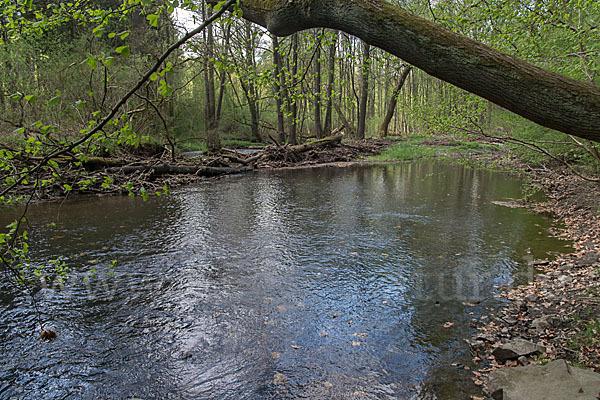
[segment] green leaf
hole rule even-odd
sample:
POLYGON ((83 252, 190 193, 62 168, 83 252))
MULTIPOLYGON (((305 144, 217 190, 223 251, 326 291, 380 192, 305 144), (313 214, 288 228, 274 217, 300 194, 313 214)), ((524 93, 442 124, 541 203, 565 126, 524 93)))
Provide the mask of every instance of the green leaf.
POLYGON ((87 59, 86 62, 86 63, 91 69, 95 70, 97 66, 97 58, 90 55, 87 59))
POLYGON ((130 34, 130 32, 128 31, 124 31, 118 34, 121 40, 123 40, 129 36, 130 34))
POLYGON ((25 100, 31 103, 35 102, 37 99, 38 98, 34 95, 26 95, 25 98, 25 100))
POLYGON ((59 94, 48 100, 47 104, 50 106, 53 106, 59 103, 61 97, 60 94, 59 94))
POLYGON ((116 37, 116 33, 112 32, 108 34, 108 37, 112 39, 112 38, 116 37))
POLYGON ((101 37, 105 31, 103 26, 97 26, 97 27, 93 29, 92 33, 97 37, 101 37))
POLYGON ((123 46, 117 47, 115 50, 117 53, 124 57, 128 57, 130 54, 130 49, 129 45, 125 45, 123 46))
POLYGON ((154 14, 149 14, 151 15, 147 15, 146 19, 148 20, 151 26, 156 27, 158 26, 158 15, 154 14))
POLYGON ((150 80, 152 81, 156 81, 158 77, 158 75, 156 72, 154 73, 150 76, 150 80))
POLYGON ((106 57, 103 61, 104 65, 108 68, 109 68, 113 65, 114 61, 114 58, 112 57, 106 57))

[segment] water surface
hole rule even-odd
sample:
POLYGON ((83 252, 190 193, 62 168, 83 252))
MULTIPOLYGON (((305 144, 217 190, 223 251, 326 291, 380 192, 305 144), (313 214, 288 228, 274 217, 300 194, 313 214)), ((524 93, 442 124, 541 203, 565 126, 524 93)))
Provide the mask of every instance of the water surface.
MULTIPOLYGON (((35 316, 30 301, 6 283, 2 283, 0 302, 0 397, 34 399, 96 398, 191 399, 459 399, 477 391, 462 364, 469 364, 470 354, 464 339, 473 331, 472 320, 497 302, 498 287, 527 278, 526 260, 564 249, 565 243, 549 236, 550 221, 539 216, 491 203, 520 197, 520 182, 508 175, 441 164, 424 163, 264 172, 209 181, 162 198, 90 198, 35 206, 30 212, 32 256, 37 264, 61 255, 74 274, 65 289, 50 280, 36 295, 43 318, 60 336, 55 342, 39 345, 35 316), (105 271, 113 259, 118 261, 112 276, 105 271), (94 268, 97 277, 86 281, 85 276, 94 268)), ((4 223, 17 216, 16 210, 1 210, 4 223)))

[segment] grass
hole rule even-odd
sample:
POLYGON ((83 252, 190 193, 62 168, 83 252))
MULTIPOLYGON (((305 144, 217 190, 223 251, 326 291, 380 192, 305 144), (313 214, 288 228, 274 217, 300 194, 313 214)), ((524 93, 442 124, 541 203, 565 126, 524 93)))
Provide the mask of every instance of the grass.
POLYGON ((579 350, 582 346, 586 346, 591 347, 596 346, 599 342, 598 338, 600 334, 600 320, 592 319, 583 323, 580 329, 574 336, 570 338, 568 345, 570 349, 575 351, 579 350))
POLYGON ((477 142, 467 142, 456 139, 451 139, 446 144, 434 145, 424 144, 425 141, 437 139, 435 136, 409 136, 407 140, 399 142, 395 144, 378 155, 370 159, 377 161, 397 161, 420 160, 426 160, 455 158, 455 155, 466 155, 474 153, 486 153, 492 151, 497 150, 498 146, 494 144, 477 142))
POLYGON ((177 146, 180 151, 200 151, 204 152, 208 150, 207 149, 205 142, 192 141, 188 141, 179 143, 178 144, 177 146))
POLYGON ((242 140, 234 139, 223 139, 221 144, 225 147, 238 148, 244 148, 260 146, 262 147, 267 146, 267 143, 258 142, 254 142, 242 140))

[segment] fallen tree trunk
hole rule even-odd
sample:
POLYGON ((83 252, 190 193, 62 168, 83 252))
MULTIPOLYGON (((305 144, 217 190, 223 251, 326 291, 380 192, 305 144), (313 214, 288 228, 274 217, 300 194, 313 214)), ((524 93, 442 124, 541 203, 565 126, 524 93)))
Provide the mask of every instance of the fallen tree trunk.
POLYGON ((600 88, 541 68, 458 34, 408 12, 383 0, 268 0, 241 0, 243 17, 265 27, 274 35, 287 36, 300 30, 319 27, 337 29, 353 35, 396 56, 436 77, 489 100, 540 125, 589 140, 600 141, 600 88))
POLYGON ((187 165, 179 165, 159 164, 157 165, 131 165, 119 167, 108 168, 106 172, 130 174, 138 172, 149 172, 155 175, 178 174, 185 174, 210 177, 215 176, 229 174, 236 174, 253 171, 252 167, 227 168, 229 167, 211 167, 187 165))
POLYGON ((341 143, 342 138, 341 134, 336 136, 330 136, 325 138, 310 142, 298 145, 288 146, 288 150, 295 153, 299 153, 331 145, 332 144, 336 144, 341 143))

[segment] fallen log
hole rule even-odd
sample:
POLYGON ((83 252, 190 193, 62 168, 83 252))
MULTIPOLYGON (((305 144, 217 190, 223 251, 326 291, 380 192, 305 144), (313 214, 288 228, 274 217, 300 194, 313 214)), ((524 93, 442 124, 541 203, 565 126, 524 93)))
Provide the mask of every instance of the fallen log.
POLYGON ((341 143, 342 138, 341 134, 336 136, 330 136, 325 138, 310 142, 298 145, 289 146, 287 149, 292 152, 299 153, 304 152, 318 148, 327 146, 331 144, 336 144, 341 143))
POLYGON ((131 165, 119 167, 108 168, 106 172, 129 174, 140 172, 144 173, 149 172, 155 175, 165 175, 170 174, 174 175, 179 174, 185 174, 209 177, 228 174, 236 174, 253 171, 253 168, 244 166, 239 168, 219 167, 211 167, 188 165, 180 165, 159 164, 155 165, 131 165))

